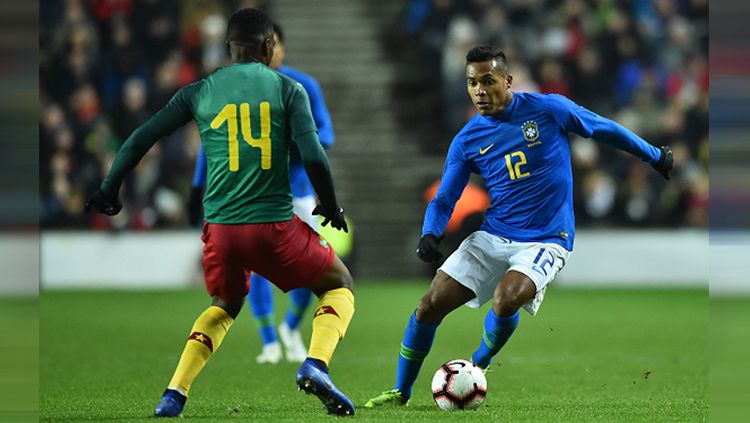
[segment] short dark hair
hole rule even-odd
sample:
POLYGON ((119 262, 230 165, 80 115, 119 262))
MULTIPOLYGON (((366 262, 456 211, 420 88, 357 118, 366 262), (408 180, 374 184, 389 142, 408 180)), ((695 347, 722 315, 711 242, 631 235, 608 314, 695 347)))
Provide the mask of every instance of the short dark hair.
POLYGON ((236 11, 230 18, 227 25, 227 41, 233 41, 251 43, 262 43, 264 39, 273 36, 273 24, 270 18, 263 12, 257 9, 251 8, 243 8, 236 11))
POLYGON ((285 41, 284 33, 280 25, 276 22, 274 22, 273 25, 273 30, 276 35, 278 39, 281 43, 284 43, 285 41))
POLYGON ((509 69, 507 59, 504 53, 500 49, 484 44, 485 45, 480 45, 473 48, 466 54, 466 63, 474 63, 495 60, 497 61, 497 67, 507 75, 509 69))

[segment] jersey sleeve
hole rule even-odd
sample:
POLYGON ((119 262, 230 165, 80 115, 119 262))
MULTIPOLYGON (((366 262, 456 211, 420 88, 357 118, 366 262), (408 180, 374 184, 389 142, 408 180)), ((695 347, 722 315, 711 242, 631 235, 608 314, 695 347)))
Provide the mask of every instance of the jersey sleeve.
POLYGON ((564 130, 611 145, 616 148, 627 152, 647 162, 652 163, 658 162, 661 154, 659 149, 646 141, 631 131, 614 121, 599 115, 577 104, 562 95, 550 95, 549 103, 553 115, 564 130))
POLYGON ((310 107, 310 102, 307 93, 300 83, 293 82, 287 102, 288 118, 292 137, 296 139, 310 132, 316 132, 317 128, 314 121, 310 107))
POLYGON ((100 187, 102 191, 111 194, 117 194, 126 174, 135 167, 150 148, 161 138, 170 134, 191 120, 193 116, 193 101, 196 94, 202 85, 202 81, 181 88, 164 107, 160 110, 147 121, 133 132, 127 139, 116 155, 114 162, 108 174, 104 179, 100 187))
POLYGON ((318 138, 316 127, 311 114, 310 103, 304 89, 299 83, 295 82, 287 105, 292 137, 298 148, 306 172, 321 203, 326 209, 331 210, 337 207, 337 203, 328 159, 318 138))
POLYGON ((439 236, 444 233, 455 206, 468 182, 471 173, 470 166, 465 159, 459 138, 456 138, 451 144, 447 156, 439 188, 436 195, 430 202, 425 213, 424 221, 422 229, 422 236, 429 234, 439 236))

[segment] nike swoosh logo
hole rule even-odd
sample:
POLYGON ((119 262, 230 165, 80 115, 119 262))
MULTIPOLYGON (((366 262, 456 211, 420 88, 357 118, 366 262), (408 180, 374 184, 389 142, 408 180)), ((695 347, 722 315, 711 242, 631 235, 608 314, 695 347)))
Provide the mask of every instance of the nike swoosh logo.
POLYGON ((479 151, 481 156, 482 155, 483 155, 490 149, 494 146, 494 143, 483 149, 481 147, 479 151))

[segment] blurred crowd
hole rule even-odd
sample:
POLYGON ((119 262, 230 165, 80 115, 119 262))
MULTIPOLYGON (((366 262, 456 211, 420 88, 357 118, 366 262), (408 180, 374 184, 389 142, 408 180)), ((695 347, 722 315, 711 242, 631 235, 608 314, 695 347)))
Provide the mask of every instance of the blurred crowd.
POLYGON ((515 91, 563 94, 585 107, 619 122, 655 145, 670 145, 674 152, 677 169, 671 183, 660 182, 658 174, 632 157, 596 142, 575 137, 571 141, 574 172, 577 222, 586 225, 685 226, 706 226, 708 221, 708 0, 413 0, 407 9, 405 31, 418 46, 419 60, 438 75, 439 100, 443 133, 449 134, 438 149, 426 145, 426 149, 443 155, 451 139, 475 112, 466 91, 464 60, 466 51, 477 44, 487 43, 502 49, 508 57, 515 91))
MULTIPOLYGON (((590 140, 572 138, 577 219, 583 225, 706 226, 708 215, 708 141, 707 0, 416 0, 406 3, 406 35, 418 47, 421 62, 434 69, 445 137, 440 153, 473 112, 465 87, 464 58, 469 47, 486 42, 502 48, 509 58, 515 90, 563 94, 600 114, 615 119, 655 145, 671 145, 678 169, 671 183, 663 183, 654 171, 631 157, 590 140)), ((268 11, 270 0, 40 0, 40 168, 41 224, 45 227, 141 228, 186 226, 185 203, 200 140, 195 124, 190 124, 155 145, 125 183, 120 194, 126 208, 114 219, 83 213, 84 199, 94 191, 127 136, 168 101, 177 89, 206 75, 225 61, 224 33, 228 16, 239 7, 259 7, 268 11)))
POLYGON ((199 144, 197 128, 191 123, 155 145, 124 184, 120 197, 127 207, 114 219, 83 213, 84 199, 94 191, 111 164, 115 154, 130 133, 164 105, 179 88, 200 78, 224 63, 225 57, 224 33, 228 16, 239 7, 266 7, 265 1, 217 0, 40 0, 40 191, 41 224, 45 227, 82 227, 147 229, 156 226, 186 225, 184 205, 199 144))

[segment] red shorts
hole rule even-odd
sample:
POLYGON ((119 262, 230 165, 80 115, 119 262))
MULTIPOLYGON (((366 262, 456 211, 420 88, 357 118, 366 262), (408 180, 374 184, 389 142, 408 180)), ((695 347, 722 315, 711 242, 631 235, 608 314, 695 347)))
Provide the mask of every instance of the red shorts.
POLYGON ((201 239, 204 243, 203 252, 203 264, 207 289, 209 294, 227 300, 241 298, 247 295, 249 291, 248 275, 252 272, 260 274, 285 292, 299 287, 310 287, 320 279, 331 266, 335 254, 333 248, 312 229, 295 215, 291 220, 282 222, 251 224, 226 224, 204 223, 201 239))

